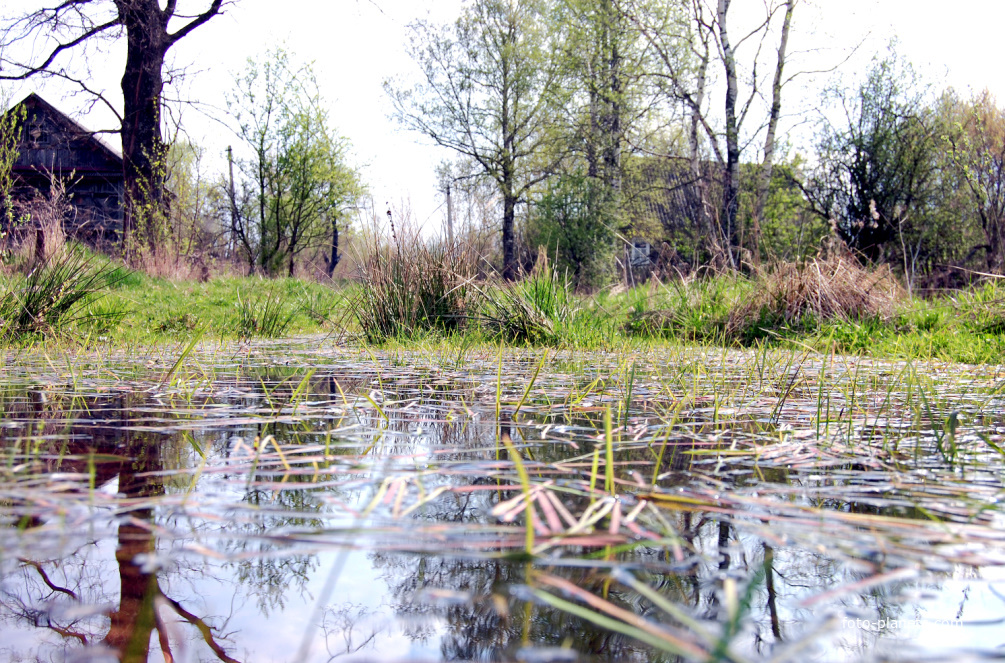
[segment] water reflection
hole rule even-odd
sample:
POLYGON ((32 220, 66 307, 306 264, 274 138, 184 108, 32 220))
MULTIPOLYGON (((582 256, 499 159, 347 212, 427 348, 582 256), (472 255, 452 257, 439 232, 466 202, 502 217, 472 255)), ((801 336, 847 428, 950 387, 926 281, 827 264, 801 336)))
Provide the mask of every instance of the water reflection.
MULTIPOLYGON (((903 472, 901 483, 890 484, 891 456, 801 468, 810 452, 785 440, 804 415, 746 415, 721 404, 691 408, 686 417, 652 406, 657 390, 636 386, 639 397, 616 429, 618 503, 573 541, 557 504, 575 521, 602 499, 585 488, 604 479, 603 411, 621 392, 611 380, 605 393, 580 396, 595 381, 578 381, 559 396, 533 394, 515 421, 512 406, 495 422, 495 394, 482 377, 417 371, 394 378, 391 359, 379 369, 319 371, 304 382, 305 370, 294 368, 249 368, 210 386, 172 392, 157 384, 114 391, 9 385, 0 392, 0 447, 12 458, 1 498, 0 656, 10 660, 259 661, 329 660, 567 661, 687 661, 611 625, 651 626, 744 661, 790 654, 788 660, 913 659, 903 642, 946 632, 938 619, 965 618, 973 646, 992 652, 991 623, 1005 613, 994 584, 963 560, 988 559, 988 549, 1001 544, 987 537, 980 557, 968 557, 996 521, 996 509, 973 507, 999 488, 980 468, 971 492, 948 492, 952 485, 938 479, 922 483, 918 468, 944 471, 929 454, 903 472), (516 442, 535 486, 544 486, 541 499, 502 523, 494 510, 520 493, 509 455, 496 442, 503 433, 516 442), (533 565, 521 557, 526 509, 535 510, 536 545, 543 546, 533 565), (710 453, 759 445, 763 455, 785 451, 793 460, 767 467, 753 456, 710 453), (586 612, 568 611, 542 599, 541 591, 564 600, 596 597, 586 612), (545 574, 576 586, 578 596, 539 580, 545 574)), ((808 389, 780 377, 764 389, 787 393, 808 389)), ((950 658, 960 653, 961 643, 936 642, 950 658)))

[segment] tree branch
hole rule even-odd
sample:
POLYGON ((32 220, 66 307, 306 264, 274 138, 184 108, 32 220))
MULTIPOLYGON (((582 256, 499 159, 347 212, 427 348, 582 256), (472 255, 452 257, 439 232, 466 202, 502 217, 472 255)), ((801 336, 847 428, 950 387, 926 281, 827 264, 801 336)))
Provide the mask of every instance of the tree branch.
MULTIPOLYGON (((174 33, 168 35, 169 43, 172 45, 189 34, 194 30, 207 22, 219 13, 224 0, 213 0, 211 6, 203 13, 197 16, 196 18, 174 33)), ((169 6, 173 3, 169 2, 169 6)))
MULTIPOLYGON (((117 18, 88 30, 75 39, 69 42, 59 44, 40 65, 17 65, 27 70, 21 74, 13 75, 0 73, 0 80, 25 80, 34 75, 47 71, 49 67, 52 63, 62 52, 75 47, 92 37, 96 36, 109 29, 121 25, 117 18)), ((75 4, 80 0, 76 0, 75 4)))

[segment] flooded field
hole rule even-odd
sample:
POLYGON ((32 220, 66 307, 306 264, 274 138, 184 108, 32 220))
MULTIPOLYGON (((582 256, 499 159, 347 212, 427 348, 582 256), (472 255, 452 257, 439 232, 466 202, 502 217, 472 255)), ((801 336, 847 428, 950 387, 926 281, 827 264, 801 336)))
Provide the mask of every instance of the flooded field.
POLYGON ((1005 376, 996 368, 903 364, 805 354, 673 348, 632 355, 506 350, 368 351, 309 340, 222 347, 166 348, 145 356, 10 354, 0 375, 0 658, 5 661, 644 661, 734 661, 983 660, 1005 656, 1005 483, 1005 376))

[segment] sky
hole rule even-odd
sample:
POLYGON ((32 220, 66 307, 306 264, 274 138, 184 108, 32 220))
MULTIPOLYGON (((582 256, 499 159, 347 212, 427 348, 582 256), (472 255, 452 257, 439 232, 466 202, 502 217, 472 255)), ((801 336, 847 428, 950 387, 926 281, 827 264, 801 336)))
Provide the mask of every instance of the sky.
MULTIPOLYGON (((191 140, 206 149, 208 169, 220 168, 227 145, 240 143, 226 126, 225 95, 247 59, 281 45, 302 61, 313 63, 335 127, 353 143, 353 157, 369 185, 375 207, 409 208, 413 220, 428 230, 438 230, 446 213, 434 174, 436 165, 452 155, 390 119, 391 106, 381 86, 387 78, 410 79, 419 73, 407 55, 408 23, 419 18, 446 23, 457 17, 462 0, 239 0, 176 46, 171 55, 175 64, 189 70, 180 92, 197 104, 183 109, 182 122, 191 140)), ((790 143, 797 144, 815 108, 820 87, 837 76, 851 83, 867 69, 871 57, 896 37, 898 51, 914 63, 922 74, 938 88, 951 85, 961 91, 990 89, 1005 104, 1005 77, 1000 64, 1000 31, 1005 22, 1005 0, 958 0, 950 5, 942 0, 803 0, 796 11, 790 50, 794 69, 828 69, 845 60, 854 45, 861 45, 837 72, 803 77, 784 92, 790 143)), ((0 91, 17 98, 35 90, 94 130, 115 124, 100 107, 81 115, 82 100, 66 96, 65 86, 52 83, 32 83, 0 91)), ((121 46, 89 60, 93 84, 115 95, 124 55, 121 46)), ((41 5, 39 0, 7 0, 0 12, 6 16, 41 5)), ((746 11, 754 12, 764 0, 733 0, 739 29, 746 11)), ((186 0, 190 10, 207 5, 208 0, 186 0)))

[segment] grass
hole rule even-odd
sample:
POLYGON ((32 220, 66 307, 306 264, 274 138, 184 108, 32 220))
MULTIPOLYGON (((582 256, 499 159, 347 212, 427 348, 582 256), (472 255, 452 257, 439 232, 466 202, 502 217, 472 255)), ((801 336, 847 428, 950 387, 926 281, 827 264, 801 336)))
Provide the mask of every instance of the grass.
POLYGON ((430 244, 417 235, 401 238, 395 234, 390 243, 382 243, 379 236, 374 238, 369 257, 362 262, 362 286, 350 303, 363 335, 371 342, 380 342, 393 337, 412 337, 432 332, 452 333, 466 328, 473 307, 475 295, 473 280, 477 272, 478 256, 461 245, 448 246, 442 243, 430 244))
POLYGON ((909 298, 898 289, 887 272, 857 272, 842 264, 822 263, 783 267, 755 277, 718 276, 646 285, 628 291, 604 290, 587 296, 575 293, 565 277, 544 265, 516 284, 503 284, 479 278, 470 254, 423 245, 398 251, 392 244, 366 264, 370 284, 324 284, 301 280, 224 276, 201 282, 168 280, 130 271, 80 249, 68 252, 62 263, 54 259, 44 269, 0 272, 0 309, 5 343, 24 344, 45 336, 127 345, 200 337, 208 340, 334 334, 341 340, 361 337, 372 344, 407 347, 421 339, 441 339, 461 354, 472 348, 501 344, 520 346, 610 350, 680 343, 730 347, 772 347, 898 359, 933 359, 973 364, 1000 363, 1005 355, 1005 288, 994 282, 929 298, 909 298))
POLYGON ((72 247, 60 250, 37 264, 29 263, 23 266, 23 274, 15 272, 0 291, 0 338, 10 342, 20 342, 38 337, 65 334, 70 327, 81 324, 106 324, 119 318, 122 310, 106 302, 100 307, 93 305, 123 278, 123 273, 78 249, 72 247))

